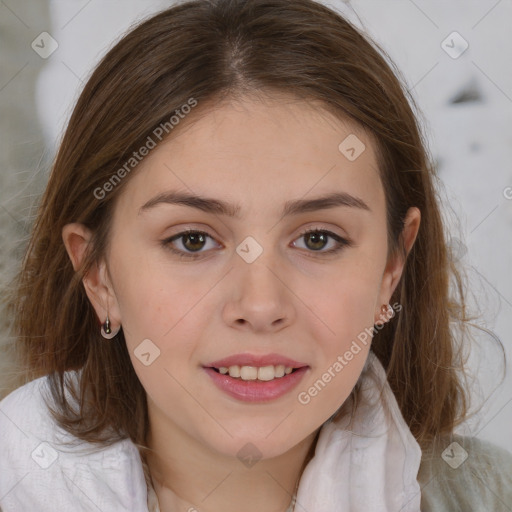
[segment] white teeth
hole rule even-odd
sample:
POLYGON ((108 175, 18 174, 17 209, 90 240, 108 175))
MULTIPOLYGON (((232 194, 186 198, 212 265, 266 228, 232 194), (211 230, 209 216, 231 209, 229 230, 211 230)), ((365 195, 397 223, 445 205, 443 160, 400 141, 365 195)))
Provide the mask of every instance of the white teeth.
POLYGON ((263 367, 243 366, 234 365, 229 367, 221 367, 218 369, 221 374, 229 374, 230 377, 236 378, 240 378, 245 381, 252 380, 269 381, 275 378, 280 378, 291 373, 294 369, 291 367, 286 367, 283 365, 279 365, 275 366, 271 365, 263 367))
POLYGON ((228 368, 229 375, 232 377, 238 378, 241 376, 240 367, 238 366, 232 366, 228 368))
POLYGON ((240 367, 240 376, 242 380, 256 380, 258 377, 258 368, 249 366, 244 366, 240 367))
POLYGON ((277 377, 279 378, 284 376, 285 374, 285 366, 283 365, 279 365, 277 366, 276 366, 274 371, 275 373, 275 377, 277 377))
POLYGON ((273 380, 275 377, 275 371, 274 366, 268 366, 264 367, 260 367, 257 371, 257 376, 258 380, 267 381, 273 380))

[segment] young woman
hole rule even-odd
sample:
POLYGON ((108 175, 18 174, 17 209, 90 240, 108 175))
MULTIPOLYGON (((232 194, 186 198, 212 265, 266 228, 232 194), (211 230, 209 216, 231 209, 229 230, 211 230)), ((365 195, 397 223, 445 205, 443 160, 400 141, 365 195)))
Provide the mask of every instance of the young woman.
POLYGON ((466 418, 468 405, 459 340, 452 324, 467 322, 463 295, 452 296, 450 278, 460 283, 459 273, 449 258, 432 168, 408 97, 382 51, 334 11, 311 0, 220 0, 183 2, 138 25, 111 49, 91 76, 76 104, 51 173, 10 305, 25 382, 0 403, 0 505, 4 512, 24 510, 268 512, 510 510, 512 499, 512 455, 486 442, 454 434, 454 428, 466 418))

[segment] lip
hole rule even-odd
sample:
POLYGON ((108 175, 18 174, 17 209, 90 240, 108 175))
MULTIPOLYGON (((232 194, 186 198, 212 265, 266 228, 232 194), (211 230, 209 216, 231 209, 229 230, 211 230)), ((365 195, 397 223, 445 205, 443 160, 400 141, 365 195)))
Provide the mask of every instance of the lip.
POLYGON ((221 374, 212 368, 208 367, 203 368, 219 389, 228 395, 238 400, 246 402, 267 402, 278 398, 288 393, 298 385, 310 367, 304 366, 280 378, 276 378, 271 381, 261 381, 255 380, 243 381, 245 380, 230 377, 229 374, 221 374))
POLYGON ((236 365, 241 366, 253 366, 260 367, 273 365, 275 366, 280 365, 284 365, 285 367, 300 368, 308 366, 306 363, 299 362, 278 354, 274 353, 264 355, 260 355, 245 353, 237 354, 215 361, 203 366, 206 368, 212 368, 228 367, 236 365))

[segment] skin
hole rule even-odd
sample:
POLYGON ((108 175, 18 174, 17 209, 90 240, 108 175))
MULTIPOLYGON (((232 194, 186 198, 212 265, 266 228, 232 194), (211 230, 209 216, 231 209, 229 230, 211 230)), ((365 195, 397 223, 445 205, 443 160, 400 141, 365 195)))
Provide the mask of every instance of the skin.
MULTIPOLYGON (((132 174, 116 205, 108 254, 84 280, 85 290, 102 323, 108 310, 113 329, 122 325, 133 366, 146 391, 150 421, 150 445, 156 452, 148 460, 162 512, 179 510, 224 511, 284 511, 290 502, 303 462, 319 428, 345 402, 361 373, 369 350, 370 342, 306 406, 297 399, 298 393, 309 389, 350 346, 358 334, 382 320, 382 304, 388 304, 402 273, 405 261, 399 255, 388 261, 384 189, 378 175, 374 145, 370 136, 357 126, 334 117, 314 104, 275 95, 265 98, 248 96, 219 104, 191 122, 151 152, 132 174), (269 403, 247 403, 231 398, 215 387, 201 366, 241 351, 256 354, 278 353, 310 365, 297 389, 269 403), (182 205, 160 204, 140 214, 139 208, 158 193, 176 189, 240 204, 241 219, 208 213, 182 205), (371 210, 342 206, 281 218, 284 201, 312 198, 335 191, 344 191, 363 200, 371 210), (204 231, 210 236, 203 244, 180 237, 171 246, 188 254, 199 249, 199 259, 180 259, 160 242, 188 228, 204 231), (338 244, 332 237, 318 242, 300 234, 306 227, 330 231, 353 242, 333 255, 324 252, 338 244), (349 134, 355 134, 367 147, 355 161, 349 161, 337 148, 349 134), (254 238, 264 250, 254 262, 248 264, 235 250, 248 235, 254 238), (147 367, 133 353, 143 339, 150 339, 160 350, 160 355, 147 367), (248 442, 257 447, 262 460, 247 468, 236 455, 248 442)), ((65 225, 62 236, 75 270, 79 267, 91 235, 84 226, 76 223, 65 225)), ((414 207, 408 211, 403 235, 407 252, 411 249, 419 229, 420 211, 414 207)))

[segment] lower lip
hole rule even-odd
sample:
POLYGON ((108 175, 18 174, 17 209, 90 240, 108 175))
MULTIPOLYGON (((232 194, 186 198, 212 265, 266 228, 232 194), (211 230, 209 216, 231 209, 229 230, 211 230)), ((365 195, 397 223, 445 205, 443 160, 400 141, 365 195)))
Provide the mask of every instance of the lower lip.
POLYGON ((264 402, 276 399, 284 395, 289 392, 299 384, 309 367, 305 366, 281 378, 276 378, 270 381, 251 380, 247 381, 237 378, 233 378, 226 374, 221 374, 211 368, 204 368, 217 387, 233 398, 247 402, 264 402))

